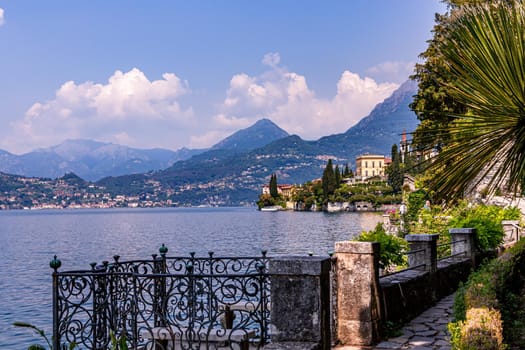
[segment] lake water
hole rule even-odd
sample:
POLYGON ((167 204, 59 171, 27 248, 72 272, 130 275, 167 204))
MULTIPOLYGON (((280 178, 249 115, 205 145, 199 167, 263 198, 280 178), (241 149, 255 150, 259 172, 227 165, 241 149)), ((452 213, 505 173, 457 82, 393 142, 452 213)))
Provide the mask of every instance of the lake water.
POLYGON ((375 213, 342 213, 338 214, 295 212, 260 212, 252 208, 167 208, 159 209, 62 210, 52 211, 0 211, 0 349, 23 349, 33 342, 43 343, 38 336, 26 330, 15 328, 11 324, 16 321, 30 322, 44 329, 50 338, 52 324, 51 301, 51 271, 49 262, 55 254, 62 262, 61 270, 89 268, 89 263, 110 260, 114 254, 120 255, 122 260, 149 258, 163 242, 169 249, 168 255, 189 256, 189 252, 194 251, 197 256, 205 256, 210 251, 214 251, 216 256, 246 256, 259 255, 262 248, 267 250, 269 256, 288 254, 305 255, 311 252, 317 255, 325 255, 334 249, 334 242, 347 240, 364 230, 371 230, 382 217, 375 213))

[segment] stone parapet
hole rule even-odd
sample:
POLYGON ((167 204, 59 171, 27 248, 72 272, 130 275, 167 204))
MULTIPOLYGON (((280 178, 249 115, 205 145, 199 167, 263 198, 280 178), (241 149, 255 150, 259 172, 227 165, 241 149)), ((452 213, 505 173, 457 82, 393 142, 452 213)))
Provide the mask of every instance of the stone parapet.
POLYGON ((455 259, 462 258, 471 259, 474 265, 475 253, 474 238, 476 234, 476 228, 453 228, 449 230, 451 238, 451 254, 455 259))
POLYGON ((269 273, 271 280, 271 294, 272 298, 271 315, 271 338, 274 349, 299 349, 297 343, 305 349, 311 349, 330 350, 330 273, 331 263, 330 258, 312 257, 280 257, 272 258, 269 265, 269 273))
POLYGON ((380 339, 381 328, 380 324, 381 318, 381 299, 379 295, 379 243, 373 242, 344 241, 335 243, 337 281, 337 338, 340 343, 346 345, 372 345, 380 339))
POLYGON ((437 270, 437 241, 439 237, 439 234, 410 234, 405 236, 405 239, 408 243, 409 247, 408 260, 409 268, 413 268, 426 271, 433 273, 437 270))

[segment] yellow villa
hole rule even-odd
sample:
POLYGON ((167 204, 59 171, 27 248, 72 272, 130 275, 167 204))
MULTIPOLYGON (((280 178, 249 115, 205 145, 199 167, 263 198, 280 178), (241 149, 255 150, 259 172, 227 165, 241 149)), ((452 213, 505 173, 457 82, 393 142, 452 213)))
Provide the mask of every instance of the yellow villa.
POLYGON ((356 176, 364 179, 375 176, 385 176, 385 169, 387 165, 391 163, 391 159, 382 155, 365 154, 357 157, 356 162, 356 176))

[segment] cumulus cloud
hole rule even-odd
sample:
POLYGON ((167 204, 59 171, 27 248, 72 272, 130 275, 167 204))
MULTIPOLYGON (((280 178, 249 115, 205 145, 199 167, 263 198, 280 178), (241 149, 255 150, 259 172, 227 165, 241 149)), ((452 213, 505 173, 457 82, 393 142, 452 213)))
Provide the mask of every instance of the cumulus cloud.
POLYGON ((388 61, 379 64, 368 69, 367 72, 370 76, 379 79, 401 83, 407 80, 412 73, 413 75, 415 63, 411 62, 388 61))
POLYGON ((269 118, 290 133, 297 134, 306 139, 314 139, 331 134, 344 132, 369 113, 374 106, 385 99, 399 86, 395 83, 380 83, 369 77, 362 77, 350 71, 344 71, 336 83, 336 93, 330 97, 319 97, 308 84, 306 77, 282 67, 279 53, 269 53, 263 57, 262 64, 268 68, 258 76, 240 72, 231 77, 224 99, 216 105, 201 97, 198 116, 186 102, 191 92, 188 83, 172 73, 165 73, 159 80, 150 80, 141 70, 134 68, 127 72, 117 70, 103 83, 88 81, 80 83, 69 81, 63 83, 50 100, 37 102, 28 108, 23 118, 13 123, 8 135, 0 139, 0 147, 21 152, 57 144, 67 139, 84 138, 117 143, 142 148, 161 147, 173 149, 182 147, 201 148, 209 147, 236 131, 248 127, 261 118, 269 118))
POLYGON ((0 25, 1 27, 4 23, 4 9, 2 8, 0 8, 0 25))
POLYGON ((170 134, 190 123, 193 116, 192 108, 183 109, 179 101, 180 97, 190 92, 188 83, 171 73, 162 74, 162 79, 150 81, 143 72, 135 67, 127 72, 115 71, 105 84, 88 81, 78 84, 72 81, 65 82, 56 92, 52 101, 34 103, 27 111, 23 120, 13 124, 14 132, 12 141, 23 140, 34 145, 48 145, 60 142, 68 138, 88 138, 123 143, 133 146, 142 146, 153 145, 169 147, 170 140, 174 140, 170 134))
POLYGON ((337 93, 331 98, 318 98, 315 93, 308 85, 305 76, 289 71, 279 66, 280 58, 279 53, 271 53, 264 56, 262 62, 272 69, 258 76, 253 76, 243 73, 233 76, 219 115, 214 119, 217 125, 227 126, 231 120, 235 120, 250 124, 261 118, 269 118, 290 133, 297 134, 307 139, 314 139, 334 133, 340 133, 345 131, 369 113, 373 107, 391 94, 399 85, 395 83, 377 83, 374 79, 367 77, 362 78, 358 74, 347 71, 343 72, 337 83, 337 93))

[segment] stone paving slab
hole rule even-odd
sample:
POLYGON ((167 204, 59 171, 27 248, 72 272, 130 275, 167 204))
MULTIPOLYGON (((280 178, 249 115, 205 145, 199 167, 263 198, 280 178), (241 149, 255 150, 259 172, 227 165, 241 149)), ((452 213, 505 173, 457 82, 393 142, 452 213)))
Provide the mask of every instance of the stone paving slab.
POLYGON ((444 298, 440 301, 432 308, 424 312, 412 320, 401 330, 402 335, 384 341, 372 347, 346 346, 337 346, 332 350, 403 350, 407 349, 414 350, 451 350, 447 325, 451 321, 452 309, 454 298, 454 293, 444 298))

